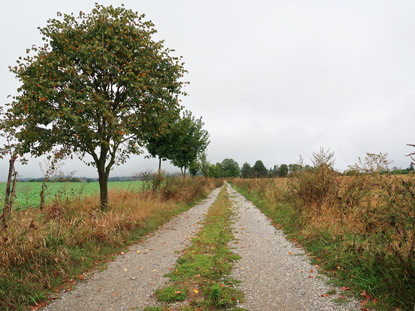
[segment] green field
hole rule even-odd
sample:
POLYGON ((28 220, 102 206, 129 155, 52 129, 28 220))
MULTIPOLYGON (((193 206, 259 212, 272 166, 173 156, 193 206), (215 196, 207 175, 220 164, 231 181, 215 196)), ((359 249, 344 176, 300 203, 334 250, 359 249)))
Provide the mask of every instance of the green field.
MULTIPOLYGON (((99 186, 98 182, 67 182, 69 183, 61 182, 47 182, 48 187, 46 193, 46 202, 49 202, 59 196, 62 198, 73 198, 86 196, 95 194, 99 192, 99 186)), ((35 208, 39 206, 40 198, 41 182, 18 182, 16 190, 16 197, 13 209, 16 210, 23 210, 29 208, 35 208)), ((141 181, 119 181, 117 182, 108 182, 109 189, 119 189, 140 190, 142 183, 141 181)), ((0 185, 0 198, 4 199, 6 183, 2 182, 0 185)), ((3 204, 0 204, 0 210, 3 210, 3 204)))

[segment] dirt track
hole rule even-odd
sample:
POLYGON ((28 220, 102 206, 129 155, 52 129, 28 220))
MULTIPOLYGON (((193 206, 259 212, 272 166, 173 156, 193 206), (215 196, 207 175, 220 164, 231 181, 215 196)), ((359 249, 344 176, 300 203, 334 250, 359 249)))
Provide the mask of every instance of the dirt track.
POLYGON ((189 240, 198 230, 200 223, 209 207, 215 200, 220 190, 216 188, 207 199, 164 225, 142 244, 131 246, 129 251, 110 264, 106 270, 96 274, 90 279, 78 285, 76 289, 65 293, 43 310, 93 311, 114 310, 143 310, 145 306, 156 304, 151 294, 166 281, 163 275, 169 272, 169 268, 173 267, 182 250, 189 244, 189 240))
MULTIPOLYGON (((236 264, 233 270, 233 277, 241 281, 240 289, 245 293, 246 301, 239 306, 248 310, 269 311, 273 310, 288 311, 360 310, 357 302, 351 302, 340 305, 333 302, 333 298, 338 298, 339 294, 328 297, 323 296, 333 287, 326 285, 326 280, 316 273, 316 268, 311 265, 302 250, 288 242, 281 231, 276 230, 262 213, 236 191, 227 186, 230 197, 237 213, 234 229, 237 241, 232 244, 241 258, 236 264)), ((190 238, 196 233, 205 214, 218 195, 220 189, 216 189, 204 201, 163 226, 142 244, 131 246, 129 251, 110 264, 105 271, 97 273, 87 281, 79 284, 76 289, 65 293, 43 310, 86 310, 90 311, 101 310, 143 310, 145 306, 157 304, 152 295, 156 289, 165 283, 164 275, 173 267, 180 253, 189 243, 190 238)))
MULTIPOLYGON (((241 257, 234 267, 232 276, 242 282, 240 288, 245 294, 245 302, 240 306, 249 310, 268 311, 274 310, 285 311, 306 311, 360 310, 359 305, 355 302, 347 303, 340 305, 333 302, 333 298, 339 298, 339 294, 328 297, 324 296, 328 291, 334 289, 326 284, 325 279, 318 275, 315 267, 310 264, 302 249, 297 248, 286 239, 282 231, 275 229, 268 218, 263 214, 249 201, 233 189, 229 189, 230 197, 233 203, 239 212, 234 231, 238 243, 235 245, 236 251, 241 257)), ((338 293, 342 292, 337 288, 338 293)))

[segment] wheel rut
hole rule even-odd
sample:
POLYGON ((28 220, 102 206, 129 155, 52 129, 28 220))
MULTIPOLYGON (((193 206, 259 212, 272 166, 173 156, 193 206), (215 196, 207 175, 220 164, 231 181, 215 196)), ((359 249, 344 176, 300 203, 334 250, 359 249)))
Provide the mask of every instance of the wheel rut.
POLYGON ((43 311, 86 310, 90 311, 115 310, 143 310, 145 306, 155 304, 153 294, 156 289, 164 284, 167 280, 162 276, 169 272, 174 265, 182 250, 187 247, 192 236, 199 230, 200 224, 209 207, 215 200, 220 190, 218 187, 205 200, 164 225, 141 244, 132 245, 127 252, 109 264, 106 270, 95 274, 87 281, 77 284, 75 289, 64 293, 61 297, 51 302, 43 311))
MULTIPOLYGON (((326 293, 336 288, 328 285, 325 277, 318 274, 303 250, 295 246, 287 240, 282 231, 275 229, 268 218, 263 214, 249 201, 228 185, 226 185, 231 200, 236 212, 234 227, 235 242, 231 242, 240 258, 235 264, 231 276, 241 282, 239 289, 245 293, 245 300, 239 307, 252 311, 339 311, 360 310, 360 305, 354 299, 341 304, 332 301, 342 293, 337 289, 337 294, 327 298, 326 293)), ((90 311, 107 310, 143 310, 147 306, 158 305, 153 292, 168 281, 163 275, 171 271, 182 250, 190 245, 190 240, 199 230, 205 214, 220 192, 218 187, 204 201, 162 226, 142 243, 131 246, 128 251, 109 264, 106 270, 94 274, 90 279, 78 284, 76 288, 63 294, 42 310, 47 311, 86 310, 90 311)))
POLYGON ((245 302, 239 306, 251 311, 307 311, 360 310, 358 302, 352 301, 340 305, 333 302, 332 298, 337 298, 341 291, 337 288, 337 294, 331 298, 324 295, 335 288, 328 285, 325 278, 316 272, 316 267, 312 266, 308 257, 304 254, 304 250, 296 247, 286 239, 282 231, 275 229, 268 218, 251 203, 235 190, 229 187, 230 198, 238 212, 238 216, 234 225, 235 245, 235 252, 242 257, 236 262, 231 276, 242 282, 239 287, 245 293, 245 302))

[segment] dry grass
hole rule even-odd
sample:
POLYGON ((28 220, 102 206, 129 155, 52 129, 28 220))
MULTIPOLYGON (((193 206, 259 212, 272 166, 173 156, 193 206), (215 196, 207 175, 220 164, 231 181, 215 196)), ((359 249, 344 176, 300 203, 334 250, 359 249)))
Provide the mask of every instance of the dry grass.
POLYGON ((315 169, 305 170, 288 179, 272 179, 234 180, 232 184, 252 195, 275 222, 280 222, 314 251, 317 256, 326 257, 329 268, 346 267, 338 272, 351 284, 376 296, 378 300, 382 300, 402 309, 414 307, 415 299, 410 293, 415 291, 415 175, 400 176, 373 174, 357 174, 353 176, 341 176, 325 165, 315 169))
POLYGON ((155 228, 170 217, 188 208, 189 204, 207 193, 217 185, 217 181, 200 178, 193 181, 171 180, 157 192, 129 192, 125 190, 110 191, 109 196, 109 212, 102 212, 99 208, 99 200, 98 196, 53 202, 45 207, 44 211, 33 209, 13 213, 7 229, 0 233, 0 306, 1 310, 18 309, 29 303, 34 303, 44 299, 49 290, 63 281, 72 278, 86 269, 90 269, 99 261, 105 260, 112 253, 139 238, 139 236, 155 228))

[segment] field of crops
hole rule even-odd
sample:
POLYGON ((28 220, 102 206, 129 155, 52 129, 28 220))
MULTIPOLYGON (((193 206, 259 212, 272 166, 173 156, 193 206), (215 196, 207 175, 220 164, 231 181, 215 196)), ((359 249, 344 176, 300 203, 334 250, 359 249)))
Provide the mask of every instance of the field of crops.
MULTIPOLYGON (((58 197, 65 199, 70 198, 82 197, 88 195, 93 195, 99 192, 99 186, 98 182, 72 182, 68 183, 62 182, 52 182, 48 183, 47 182, 46 203, 58 197)), ((16 197, 13 209, 18 210, 25 210, 23 209, 38 207, 40 200, 41 182, 21 182, 17 184, 16 193, 16 197)), ((119 181, 115 182, 109 182, 108 185, 109 189, 120 189, 139 190, 142 184, 141 181, 119 181)), ((0 185, 0 198, 4 198, 6 183, 2 182, 0 185)), ((4 207, 0 204, 0 210, 4 207)))

